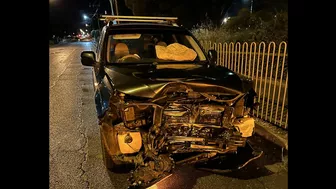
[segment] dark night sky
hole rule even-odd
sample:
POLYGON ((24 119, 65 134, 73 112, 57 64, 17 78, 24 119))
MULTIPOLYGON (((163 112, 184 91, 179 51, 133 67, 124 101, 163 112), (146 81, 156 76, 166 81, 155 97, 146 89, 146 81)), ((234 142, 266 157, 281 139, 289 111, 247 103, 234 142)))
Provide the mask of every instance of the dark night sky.
MULTIPOLYGON (((109 0, 49 0, 50 24, 50 36, 55 35, 60 35, 78 33, 79 28, 85 28, 85 23, 83 18, 83 14, 93 14, 97 8, 89 7, 89 3, 94 4, 100 3, 99 13, 104 14, 105 9, 109 15, 111 12, 109 0)), ((138 11, 136 12, 140 15, 152 16, 152 15, 159 15, 165 12, 164 16, 178 16, 187 24, 195 20, 199 20, 200 15, 205 15, 205 9, 209 9, 209 13, 214 12, 220 12, 220 10, 210 10, 212 6, 219 5, 214 2, 220 2, 224 1, 229 2, 233 0, 197 0, 193 1, 187 0, 129 0, 138 11), (195 11, 196 8, 199 11, 195 11)), ((132 15, 132 11, 125 6, 125 0, 118 0, 119 14, 122 15, 132 15)))
MULTIPOLYGON (((219 23, 224 15, 222 10, 227 10, 234 1, 252 1, 250 0, 118 0, 119 14, 122 15, 132 15, 132 12, 125 4, 133 10, 134 14, 146 16, 177 16, 181 22, 185 27, 189 28, 205 19, 206 15, 213 21, 219 23)), ((109 15, 111 12, 109 0, 49 0, 50 24, 50 36, 55 35, 64 35, 64 31, 66 31, 66 35, 79 32, 79 28, 85 29, 85 22, 83 16, 84 13, 91 15, 95 12, 97 8, 88 6, 91 4, 96 4, 100 3, 99 14, 104 14, 105 9, 109 15)), ((254 0, 255 8, 260 9, 271 8, 277 4, 281 5, 282 4, 287 6, 288 0, 254 0)), ((93 25, 98 25, 95 20, 93 25)), ((277 5, 276 7, 282 7, 277 5)))
MULTIPOLYGON (((66 30, 67 34, 77 32, 79 28, 84 28, 85 24, 83 17, 83 13, 89 14, 93 14, 97 8, 90 8, 89 5, 91 3, 98 2, 98 0, 49 0, 49 9, 50 29, 51 35, 56 34, 64 33, 66 30)), ((110 6, 108 0, 101 0, 101 9, 107 10, 110 14, 110 6)))
MULTIPOLYGON (((103 14, 105 10, 111 15, 109 0, 49 0, 50 24, 50 36, 54 35, 64 35, 64 31, 68 32, 65 34, 77 33, 79 28, 83 28, 85 24, 83 17, 83 13, 92 14, 95 12, 96 8, 89 7, 89 3, 95 3, 100 2, 99 13, 103 14)), ((200 9, 204 9, 205 9, 204 4, 208 7, 212 4, 204 3, 210 0, 196 0, 197 2, 186 0, 159 0, 161 1, 153 0, 131 0, 134 4, 135 7, 142 9, 143 14, 146 15, 151 16, 151 14, 159 14, 163 12, 157 8, 161 7, 168 10, 168 14, 165 16, 178 16, 183 19, 188 21, 192 18, 198 20, 200 14, 204 15, 205 14, 204 10, 200 12, 192 10, 191 5, 193 6, 204 7, 200 9), (171 10, 177 11, 181 14, 170 13, 171 10)), ((132 11, 125 6, 125 1, 121 0, 118 0, 119 14, 122 15, 132 15, 132 11)), ((222 1, 233 1, 231 0, 212 0, 209 2, 222 1)))
POLYGON ((81 16, 79 11, 82 9, 84 10, 88 10, 88 0, 49 0, 49 11, 50 25, 50 29, 52 33, 58 33, 64 30, 72 30, 66 32, 74 32, 76 27, 74 26, 76 25, 84 18, 81 16))

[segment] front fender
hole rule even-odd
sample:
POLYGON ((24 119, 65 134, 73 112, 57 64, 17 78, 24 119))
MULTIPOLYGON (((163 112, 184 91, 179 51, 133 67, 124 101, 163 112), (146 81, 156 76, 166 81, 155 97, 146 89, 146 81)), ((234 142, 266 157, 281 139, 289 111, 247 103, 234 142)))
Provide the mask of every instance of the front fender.
POLYGON ((109 107, 109 101, 111 94, 111 89, 112 89, 109 82, 106 77, 102 80, 102 82, 97 85, 97 89, 95 93, 95 98, 97 114, 100 119, 104 114, 106 110, 107 111, 109 107))

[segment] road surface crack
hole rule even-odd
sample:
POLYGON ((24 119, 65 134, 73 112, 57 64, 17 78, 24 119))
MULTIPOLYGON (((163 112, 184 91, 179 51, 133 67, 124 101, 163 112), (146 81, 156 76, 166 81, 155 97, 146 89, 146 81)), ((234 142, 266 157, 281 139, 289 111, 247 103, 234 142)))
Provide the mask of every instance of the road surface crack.
MULTIPOLYGON (((84 159, 82 163, 81 161, 80 168, 80 169, 82 172, 80 176, 80 177, 84 182, 86 185, 85 189, 86 188, 90 189, 90 184, 86 174, 86 170, 84 168, 84 164, 87 162, 88 158, 88 151, 87 153, 88 145, 88 138, 85 132, 86 130, 87 129, 83 128, 84 124, 83 125, 84 121, 82 117, 83 102, 82 101, 82 95, 81 95, 78 102, 79 111, 79 115, 78 115, 81 120, 81 122, 78 128, 79 131, 81 135, 84 139, 84 143, 82 147, 79 150, 80 154, 82 151, 84 154, 84 159)), ((78 84, 80 85, 81 83, 78 78, 79 74, 80 76, 80 71, 76 76, 78 84)))
MULTIPOLYGON (((86 163, 88 158, 88 154, 85 150, 86 149, 84 149, 84 158, 83 162, 81 162, 80 167, 80 169, 82 172, 80 176, 80 177, 84 182, 85 184, 86 182, 86 188, 91 188, 89 187, 90 185, 90 184, 87 177, 86 176, 85 172, 86 174, 86 172, 84 168, 84 163, 86 163)), ((82 148, 81 151, 83 148, 86 148, 87 144, 87 138, 85 134, 81 132, 81 135, 85 138, 85 142, 82 148)))
POLYGON ((60 78, 66 70, 70 64, 72 62, 70 61, 66 61, 70 56, 71 58, 71 56, 76 50, 75 48, 67 57, 67 58, 60 62, 68 62, 64 67, 64 68, 60 75, 57 76, 57 80, 53 82, 49 88, 49 90, 53 88, 58 82, 60 78))
POLYGON ((267 188, 264 183, 260 180, 258 179, 260 178, 255 179, 260 183, 261 183, 264 189, 268 189, 267 188))

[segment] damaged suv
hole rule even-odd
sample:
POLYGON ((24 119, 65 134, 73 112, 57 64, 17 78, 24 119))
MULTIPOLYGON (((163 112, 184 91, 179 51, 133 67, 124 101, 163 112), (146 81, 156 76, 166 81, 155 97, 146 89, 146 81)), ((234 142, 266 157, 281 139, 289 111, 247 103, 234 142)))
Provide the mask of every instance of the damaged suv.
POLYGON ((149 186, 172 173, 175 166, 180 164, 205 162, 231 155, 239 155, 239 149, 250 148, 250 153, 241 161, 237 161, 237 169, 243 167, 250 161, 259 157, 262 152, 256 153, 247 142, 247 138, 253 135, 254 127, 254 118, 250 115, 254 105, 255 93, 252 87, 252 81, 239 76, 227 68, 216 65, 217 56, 216 51, 210 50, 207 55, 192 34, 187 30, 172 24, 158 23, 125 23, 121 24, 109 24, 103 28, 101 37, 95 52, 91 51, 82 51, 81 56, 82 65, 93 67, 94 88, 96 108, 98 115, 104 161, 107 168, 113 171, 125 165, 132 165, 134 169, 130 173, 130 186, 149 186))

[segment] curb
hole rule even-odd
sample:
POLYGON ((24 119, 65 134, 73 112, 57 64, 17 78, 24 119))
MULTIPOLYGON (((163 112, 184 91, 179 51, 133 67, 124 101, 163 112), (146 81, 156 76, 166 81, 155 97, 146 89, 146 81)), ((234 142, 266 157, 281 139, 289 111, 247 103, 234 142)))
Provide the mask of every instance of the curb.
MULTIPOLYGON (((263 122, 261 122, 258 120, 256 120, 255 123, 255 130, 256 134, 257 134, 269 141, 287 150, 288 150, 288 138, 280 135, 281 134, 277 134, 274 130, 279 129, 281 128, 272 129, 272 130, 266 127, 268 126, 263 126, 263 122)), ((273 127, 277 127, 275 126, 270 126, 273 127)), ((288 132, 286 131, 285 131, 286 133, 288 132)), ((283 130, 282 132, 284 132, 283 130)))

